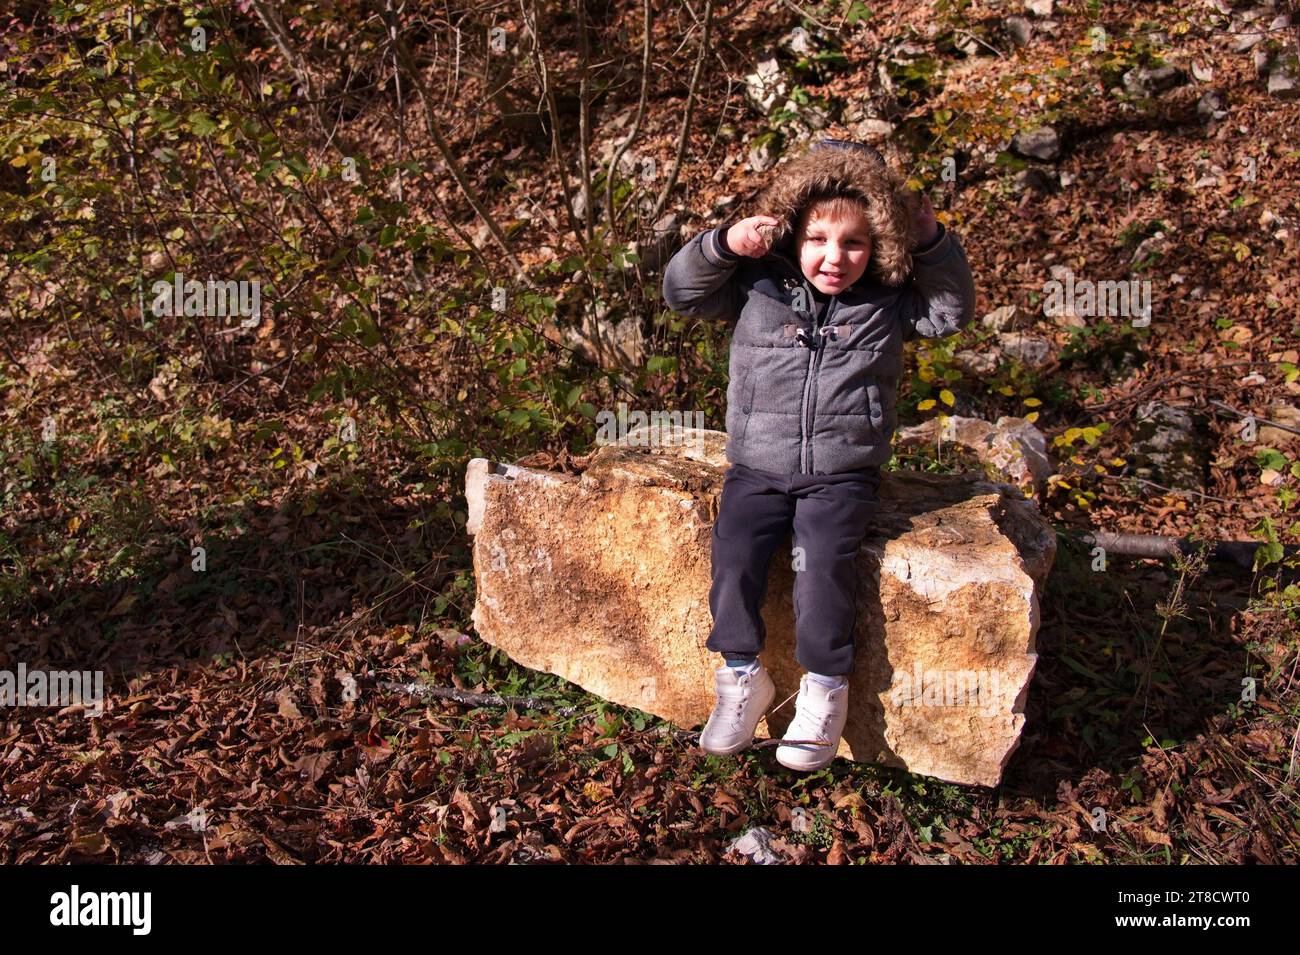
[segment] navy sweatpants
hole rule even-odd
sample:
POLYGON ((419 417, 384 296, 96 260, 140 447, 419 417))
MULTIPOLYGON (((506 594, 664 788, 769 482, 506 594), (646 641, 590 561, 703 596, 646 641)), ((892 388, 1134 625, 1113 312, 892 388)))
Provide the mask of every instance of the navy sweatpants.
POLYGON ((714 624, 705 646, 729 659, 757 655, 763 648, 767 632, 759 611, 765 597, 770 559, 793 527, 794 608, 796 621, 796 661, 807 671, 827 675, 850 674, 853 669, 857 582, 856 556, 877 510, 881 473, 878 467, 835 474, 777 474, 732 463, 725 474, 718 517, 712 531, 712 582, 709 601, 714 624))

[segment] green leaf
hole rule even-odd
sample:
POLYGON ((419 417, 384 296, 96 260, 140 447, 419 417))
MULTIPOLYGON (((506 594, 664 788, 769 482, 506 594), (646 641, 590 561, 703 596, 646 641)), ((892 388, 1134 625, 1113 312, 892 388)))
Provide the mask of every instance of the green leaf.
POLYGON ((1074 671, 1088 677, 1097 682, 1102 682, 1102 677, 1067 655, 1062 653, 1059 658, 1074 671))
POLYGON ((845 23, 850 26, 869 19, 873 16, 873 11, 859 0, 853 0, 845 16, 845 23))
POLYGON ((1257 464, 1262 468, 1271 468, 1280 472, 1286 469, 1287 465, 1287 459, 1278 451, 1270 447, 1266 447, 1258 450, 1255 457, 1257 464))
POLYGON ((298 157, 294 156, 285 157, 284 163, 298 177, 300 181, 305 181, 311 172, 310 167, 298 157))
POLYGON ((200 136, 206 136, 219 128, 219 124, 206 114, 201 111, 194 111, 189 114, 187 119, 195 133, 200 136))

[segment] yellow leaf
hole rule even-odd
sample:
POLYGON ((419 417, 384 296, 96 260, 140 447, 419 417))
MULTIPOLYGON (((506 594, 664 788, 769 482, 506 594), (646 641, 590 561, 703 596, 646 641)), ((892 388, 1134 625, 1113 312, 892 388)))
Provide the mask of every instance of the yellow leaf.
POLYGON ((612 790, 608 785, 592 780, 584 784, 583 791, 584 795, 592 802, 598 803, 610 798, 613 794, 612 790))
POLYGON ((1036 421, 1039 415, 1039 412, 1035 411, 1024 416, 1025 420, 1032 423, 1036 421))
POLYGON ((951 391, 947 389, 943 389, 940 393, 940 397, 943 402, 950 407, 954 405, 955 401, 955 398, 951 391))
POLYGON ((1006 385, 999 389, 998 388, 999 393, 1005 396, 1010 396, 1014 394, 1014 389, 1010 385, 1006 385))
POLYGON ((1035 397, 1031 397, 1024 400, 1023 404, 1028 407, 1037 407, 1042 404, 1041 400, 1035 397))
POLYGON ((936 405, 936 401, 933 399, 926 399, 918 403, 917 410, 922 411, 929 410, 936 405))

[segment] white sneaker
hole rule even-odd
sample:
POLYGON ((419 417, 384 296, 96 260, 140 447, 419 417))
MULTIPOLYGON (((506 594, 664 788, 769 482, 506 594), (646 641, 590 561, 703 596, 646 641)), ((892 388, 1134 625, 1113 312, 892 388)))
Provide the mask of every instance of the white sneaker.
POLYGON ((786 740, 824 741, 824 745, 781 745, 776 748, 776 759, 782 765, 793 770, 810 771, 822 768, 834 759, 848 715, 848 679, 839 687, 828 687, 810 678, 809 674, 803 673, 796 705, 796 714, 782 738, 786 740))
POLYGON ((715 670, 716 703, 710 717, 700 737, 699 746, 707 753, 715 755, 733 755, 751 746, 757 725, 771 705, 776 693, 775 684, 759 662, 752 672, 738 674, 737 669, 724 665, 715 670))

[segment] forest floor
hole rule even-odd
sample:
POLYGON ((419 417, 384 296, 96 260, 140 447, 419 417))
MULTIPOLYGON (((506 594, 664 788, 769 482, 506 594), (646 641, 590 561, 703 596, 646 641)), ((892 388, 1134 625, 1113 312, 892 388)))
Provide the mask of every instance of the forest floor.
MULTIPOLYGON (((768 828, 791 863, 1300 863, 1298 616, 1275 593, 1295 573, 1278 561, 1257 570, 1112 558, 1106 574, 1090 573, 1088 552, 1065 538, 1042 596, 1038 656, 1021 742, 996 790, 965 787, 841 759, 813 775, 788 772, 766 748, 727 758, 707 756, 652 715, 606 703, 559 678, 521 668, 471 634, 473 580, 462 489, 450 480, 410 483, 407 462, 372 446, 311 487, 302 456, 266 459, 220 437, 221 420, 190 419, 193 458, 143 461, 114 492, 101 483, 105 446, 119 437, 93 417, 107 397, 94 377, 63 373, 54 338, 12 344, 15 368, 40 389, 6 388, 12 421, 34 415, 23 393, 86 414, 62 456, 6 481, 4 541, 25 576, 7 587, 6 661, 92 658, 107 662, 105 714, 14 709, 0 723, 0 862, 450 862, 741 863, 728 844, 753 827, 768 828), (389 685, 413 682, 548 699, 574 714, 424 701, 389 685), (193 573, 190 542, 202 539, 206 573, 193 573)), ((977 279, 981 315, 1008 304, 1021 307, 1020 331, 1041 335, 1059 349, 1051 366, 1023 379, 1060 398, 1052 427, 1109 425, 1095 440, 1053 449, 1070 481, 1043 500, 1044 517, 1065 534, 1087 529, 1260 541, 1266 519, 1280 542, 1294 542, 1298 443, 1266 447, 1240 439, 1241 418, 1210 401, 1265 418, 1278 403, 1296 405, 1300 314, 1300 103, 1269 94, 1246 53, 1205 25, 1209 3, 1161 22, 1171 61, 1212 67, 1212 75, 1142 100, 1087 93, 1151 30, 1149 4, 1106 4, 1113 20, 1136 24, 1096 57, 1080 51, 1090 19, 1058 8, 1059 34, 977 57, 936 49, 929 94, 898 122, 939 115, 975 145, 1034 114, 1062 130, 1061 189, 1016 191, 1014 167, 982 172, 935 206, 962 241, 977 279), (1129 276, 1140 249, 1156 293, 1152 328, 1095 346, 1037 312, 1049 263, 1100 279, 1129 276), (1137 409, 1154 399, 1202 408, 1212 440, 1204 494, 1127 484, 1100 462, 1123 460, 1142 426, 1137 409), (1195 107, 1207 88, 1223 91, 1229 115, 1208 125, 1195 107)), ((752 197, 768 177, 744 169, 745 144, 710 139, 723 119, 721 83, 700 114, 676 208, 688 235, 713 223, 707 213, 721 195, 752 197)), ((790 5, 751 4, 726 25, 732 44, 755 50, 799 23, 790 5)), ((640 151, 671 165, 685 89, 649 100, 640 151)), ((905 38, 926 46, 927 6, 879 3, 861 49, 905 38)), ((556 219, 563 211, 548 173, 519 171, 492 211, 507 220, 525 195, 556 219)), ((848 46, 848 66, 808 93, 837 102, 878 85, 875 60, 848 46)), ((994 392, 956 385, 958 412, 993 418, 1029 409, 994 392)), ((453 142, 470 170, 487 170, 508 147, 467 133, 453 142)), ((540 219, 513 240, 539 262, 556 238, 540 219)), ((316 426, 302 406, 281 416, 285 435, 308 435, 316 426)), ((893 466, 948 469, 921 452, 898 456, 893 466)), ((967 333, 960 347, 985 348, 996 337, 982 326, 967 333)), ((740 134, 766 128, 742 110, 740 134)), ((640 10, 623 12, 635 35, 640 10)))

